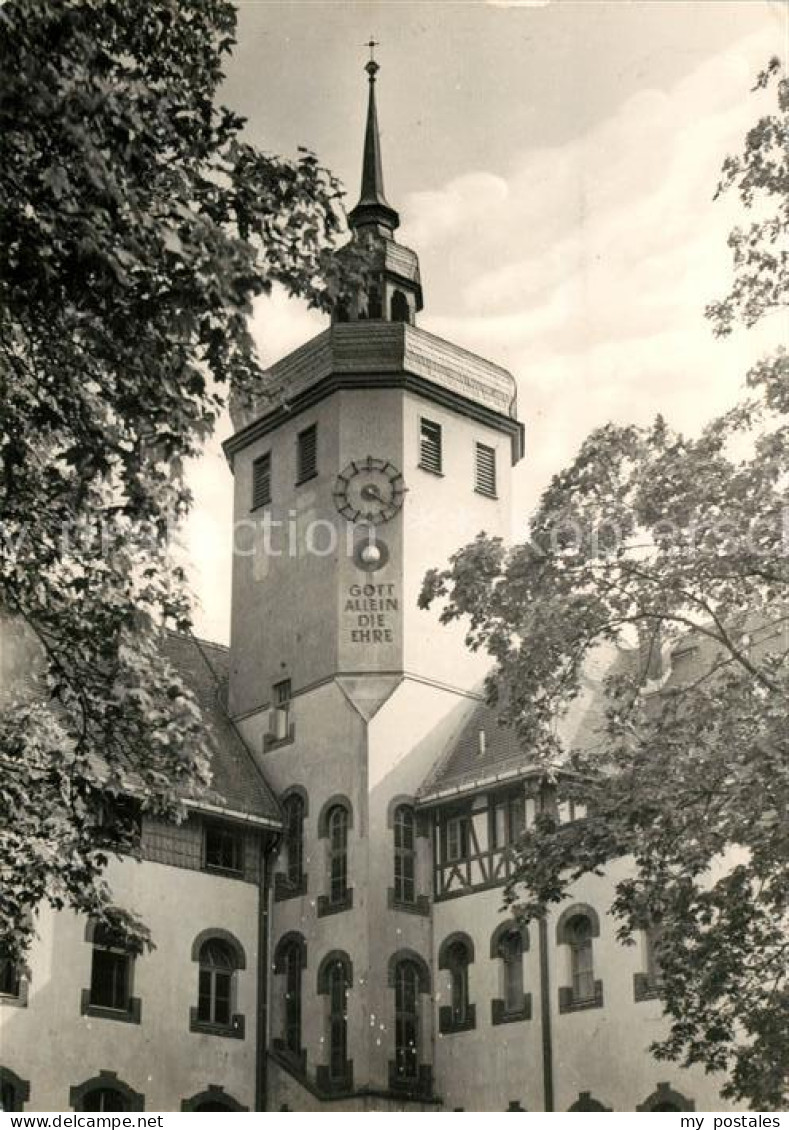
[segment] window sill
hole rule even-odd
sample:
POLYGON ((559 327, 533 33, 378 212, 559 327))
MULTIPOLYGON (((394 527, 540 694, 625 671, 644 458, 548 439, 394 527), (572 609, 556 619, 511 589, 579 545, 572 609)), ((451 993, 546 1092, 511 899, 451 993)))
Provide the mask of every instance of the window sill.
POLYGON ((389 1086, 392 1091, 405 1096, 428 1099, 432 1097, 433 1084, 432 1075, 432 1069, 430 1065, 420 1065, 416 1076, 404 1077, 398 1073, 395 1061, 389 1061, 389 1086))
POLYGON ((497 493, 493 493, 479 489, 480 488, 474 487, 474 493, 481 497, 496 501, 500 498, 497 493))
POLYGON ((563 1014, 581 1011, 603 1007, 603 990, 602 981, 596 981, 594 987, 594 995, 588 998, 580 999, 574 998, 570 987, 559 988, 559 1012, 563 1014))
POLYGON ((445 477, 443 470, 437 470, 431 467, 429 467, 420 462, 418 464, 418 468, 436 477, 445 477))
POLYGON ((329 897, 325 895, 319 896, 317 902, 317 917, 323 917, 347 911, 353 909, 353 888, 349 888, 346 892, 344 898, 335 902, 330 901, 329 897))
POLYGON ((505 1010, 505 1003, 503 999, 492 999, 491 1004, 491 1024, 495 1026, 510 1023, 531 1020, 532 1016, 532 1006, 531 993, 524 994, 521 1008, 509 1012, 505 1010))
POLYGON ((307 891, 307 874, 301 875, 297 883, 290 883, 284 873, 280 872, 275 874, 274 879, 274 898, 275 902, 280 902, 306 895, 307 891))
POLYGON ((240 879, 244 879, 244 869, 227 868, 215 865, 204 863, 202 869, 204 872, 228 878, 240 879))
POLYGON ((316 1070, 316 1086, 321 1092, 335 1097, 349 1093, 353 1091, 353 1061, 348 1061, 344 1066, 343 1075, 335 1077, 331 1076, 328 1066, 318 1066, 316 1070))
POLYGON ((299 478, 295 481, 295 487, 298 487, 314 480, 318 478, 318 470, 312 473, 303 477, 299 478))
POLYGON ((18 987, 18 991, 12 994, 4 993, 0 994, 0 1007, 8 1007, 25 1008, 28 1004, 28 982, 25 980, 21 980, 18 987))
POLYGON ((190 1032, 228 1038, 245 1039, 245 1020, 243 1015, 233 1014, 229 1025, 219 1024, 203 1021, 198 1018, 196 1006, 192 1006, 190 1010, 189 1027, 190 1032))
POLYGON ((295 724, 291 722, 288 733, 285 737, 277 738, 270 734, 263 735, 263 752, 266 753, 285 747, 295 742, 295 724))
POLYGON ((290 1070, 305 1077, 307 1064, 307 1054, 306 1049, 300 1049, 297 1053, 287 1047, 284 1040, 280 1038, 275 1038, 272 1042, 272 1049, 276 1054, 280 1061, 287 1065, 290 1070))
POLYGON ((413 903, 397 899, 395 896, 394 888, 388 888, 388 908, 395 911, 399 911, 425 917, 428 917, 430 913, 430 901, 428 897, 424 895, 418 895, 413 903))
POLYGON ((655 999, 660 999, 662 994, 660 981, 655 979, 644 973, 634 973, 633 978, 634 1001, 638 1002, 655 999))
POLYGON ((92 1003, 90 999, 90 990, 84 988, 81 995, 81 1005, 80 1009, 81 1015, 97 1018, 112 1020, 126 1023, 141 1024, 141 999, 134 997, 130 998, 128 1008, 124 1010, 112 1008, 92 1003))
POLYGON ((260 511, 264 510, 272 505, 272 500, 270 497, 269 499, 256 505, 256 506, 250 508, 249 513, 254 514, 260 511))
POLYGON ((439 1009, 439 1034, 446 1035, 460 1033, 475 1029, 476 1027, 476 1013, 475 1004, 469 1004, 467 1015, 463 1020, 455 1020, 452 1015, 452 1010, 450 1006, 444 1006, 439 1009))

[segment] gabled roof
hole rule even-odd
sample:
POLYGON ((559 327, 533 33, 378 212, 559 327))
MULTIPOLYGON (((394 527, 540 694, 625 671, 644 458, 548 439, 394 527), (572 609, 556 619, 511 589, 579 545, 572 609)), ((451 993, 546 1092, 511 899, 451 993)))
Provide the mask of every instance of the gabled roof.
POLYGON ((212 782, 208 792, 190 801, 197 809, 216 807, 229 814, 262 818, 276 826, 281 826, 281 815, 275 796, 229 715, 225 707, 229 657, 228 649, 221 645, 193 637, 169 633, 163 650, 187 686, 192 690, 199 705, 206 725, 213 754, 211 762, 212 782))
MULTIPOLYGON (((184 682, 192 691, 201 709, 212 753, 211 761, 212 781, 208 791, 184 798, 190 807, 263 822, 277 828, 281 826, 281 814, 275 796, 225 708, 229 656, 227 647, 190 636, 168 633, 163 644, 164 653, 184 682)), ((40 647, 20 620, 0 614, 0 708, 20 701, 46 698, 47 690, 43 676, 44 662, 40 647)))

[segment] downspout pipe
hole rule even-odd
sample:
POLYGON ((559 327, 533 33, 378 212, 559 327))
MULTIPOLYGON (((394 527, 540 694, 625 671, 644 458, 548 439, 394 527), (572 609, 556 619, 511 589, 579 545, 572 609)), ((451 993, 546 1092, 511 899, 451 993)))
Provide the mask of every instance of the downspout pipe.
POLYGON ((257 990, 257 1003, 255 1057, 255 1111, 267 1111, 268 1100, 267 1071, 268 1039, 268 1005, 270 933, 271 929, 271 879, 273 858, 279 843, 278 837, 270 837, 263 847, 259 883, 257 990))
POLYGON ((538 932, 540 975, 541 1021, 544 1112, 554 1112, 554 1089, 553 1050, 551 1020, 551 998, 548 953, 548 930, 546 918, 539 918, 538 932))

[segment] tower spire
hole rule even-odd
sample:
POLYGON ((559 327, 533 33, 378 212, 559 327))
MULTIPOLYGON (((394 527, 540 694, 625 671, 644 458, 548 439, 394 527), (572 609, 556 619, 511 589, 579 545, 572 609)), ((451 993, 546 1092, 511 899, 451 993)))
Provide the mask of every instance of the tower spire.
POLYGON ((385 200, 380 138, 375 97, 375 86, 376 76, 380 68, 374 57, 374 49, 378 45, 372 37, 366 46, 370 47, 370 58, 365 66, 369 82, 368 109, 363 154, 361 188, 359 201, 349 216, 350 225, 355 230, 374 227, 380 234, 389 235, 399 226, 399 214, 385 200))

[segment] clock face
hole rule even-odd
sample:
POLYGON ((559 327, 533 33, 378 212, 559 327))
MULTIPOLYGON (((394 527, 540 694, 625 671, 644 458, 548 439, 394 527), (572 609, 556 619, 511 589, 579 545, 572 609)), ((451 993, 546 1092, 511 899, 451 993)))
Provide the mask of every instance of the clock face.
POLYGON ((402 474, 392 463, 384 459, 367 456, 366 458, 350 462, 337 477, 333 495, 338 512, 350 522, 368 522, 374 524, 390 521, 402 506, 406 489, 402 474))

